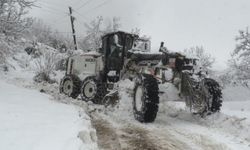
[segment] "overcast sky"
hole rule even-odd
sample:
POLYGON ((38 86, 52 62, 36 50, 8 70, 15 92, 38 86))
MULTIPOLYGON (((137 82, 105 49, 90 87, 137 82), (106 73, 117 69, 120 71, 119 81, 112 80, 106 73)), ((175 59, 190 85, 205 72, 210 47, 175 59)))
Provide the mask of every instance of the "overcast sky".
POLYGON ((151 37, 152 43, 152 49, 156 50, 159 46, 161 41, 165 41, 167 49, 178 51, 194 46, 203 46, 205 50, 215 57, 217 61, 216 65, 220 67, 225 67, 226 62, 235 46, 235 36, 238 35, 238 30, 243 29, 250 25, 250 0, 37 0, 36 5, 41 8, 33 8, 31 11, 31 15, 42 19, 47 23, 66 35, 71 31, 68 13, 68 6, 71 6, 76 11, 72 13, 76 18, 76 33, 83 34, 84 28, 84 22, 89 22, 96 17, 101 15, 105 18, 116 16, 121 18, 122 29, 129 32, 136 27, 141 29, 141 33, 151 37))

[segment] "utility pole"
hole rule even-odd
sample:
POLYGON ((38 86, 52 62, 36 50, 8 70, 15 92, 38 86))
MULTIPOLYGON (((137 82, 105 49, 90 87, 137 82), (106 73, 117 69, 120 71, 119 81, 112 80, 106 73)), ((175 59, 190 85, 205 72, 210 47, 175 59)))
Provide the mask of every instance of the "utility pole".
POLYGON ((74 25, 74 19, 75 19, 72 15, 72 7, 69 7, 70 18, 72 30, 73 40, 75 48, 75 50, 77 50, 77 46, 76 37, 74 25))

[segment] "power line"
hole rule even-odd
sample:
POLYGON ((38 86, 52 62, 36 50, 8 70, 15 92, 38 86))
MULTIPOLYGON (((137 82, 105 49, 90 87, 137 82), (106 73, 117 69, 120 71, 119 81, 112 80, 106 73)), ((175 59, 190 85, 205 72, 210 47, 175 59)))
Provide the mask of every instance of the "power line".
POLYGON ((95 7, 92 8, 87 11, 84 12, 84 14, 86 14, 98 8, 99 8, 108 3, 113 0, 105 0, 104 2, 100 4, 95 7))
POLYGON ((61 10, 56 8, 55 9, 52 5, 52 8, 49 4, 44 4, 40 3, 38 4, 43 5, 39 7, 44 7, 53 11, 54 11, 61 13, 65 13, 63 14, 68 13, 61 10), (47 5, 47 6, 46 7, 46 5, 47 5))
POLYGON ((52 10, 52 11, 55 11, 59 13, 62 13, 64 14, 67 13, 68 13, 60 9, 54 7, 47 4, 46 5, 41 3, 40 3, 41 7, 43 7, 52 10), (47 6, 46 6, 47 5, 47 6))
POLYGON ((44 9, 45 11, 53 14, 61 15, 63 14, 56 11, 54 11, 45 7, 37 7, 40 9, 44 9))
POLYGON ((80 26, 85 26, 85 22, 83 22, 79 20, 77 20, 76 23, 79 23, 80 26))
POLYGON ((79 3, 83 0, 79 0, 74 3, 72 4, 74 5, 79 3))
POLYGON ((38 2, 42 3, 47 4, 55 6, 59 6, 59 5, 63 7, 67 7, 68 6, 62 3, 58 4, 60 3, 51 3, 51 0, 50 2, 46 1, 46 2, 41 0, 41 1, 38 2))
MULTIPOLYGON (((91 12, 91 11, 96 9, 108 3, 108 1, 110 2, 111 0, 108 0, 104 1, 104 2, 100 4, 95 7, 93 7, 93 8, 88 10, 83 13, 85 14, 91 12)), ((77 14, 86 20, 90 20, 84 15, 83 15, 77 11, 78 10, 73 9, 74 13, 75 11, 76 13, 77 14)))
MULTIPOLYGON (((68 19, 68 14, 67 17, 61 18, 60 20, 54 21, 52 21, 56 24, 63 23, 61 22, 66 22, 65 18, 66 19, 68 19)), ((67 22, 68 22, 68 21, 67 20, 67 22)))
POLYGON ((91 9, 91 11, 101 7, 110 2, 112 0, 107 0, 97 6, 91 9))
POLYGON ((66 20, 63 20, 67 18, 68 19, 69 14, 68 14, 66 15, 65 15, 56 20, 50 21, 53 22, 52 25, 58 24, 64 22, 66 20))
MULTIPOLYGON (((85 6, 90 2, 92 1, 90 0, 89 0, 84 3, 79 7, 76 9, 78 10, 84 7, 85 6)), ((95 0, 93 0, 93 1, 94 1, 95 0)))
POLYGON ((74 12, 85 19, 88 20, 88 18, 77 11, 73 9, 74 12))

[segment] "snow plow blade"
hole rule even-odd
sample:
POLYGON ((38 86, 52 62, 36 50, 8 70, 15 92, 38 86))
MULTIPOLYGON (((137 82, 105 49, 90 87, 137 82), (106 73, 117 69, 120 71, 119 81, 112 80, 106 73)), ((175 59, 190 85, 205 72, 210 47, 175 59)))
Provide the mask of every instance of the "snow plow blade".
POLYGON ((119 99, 119 94, 117 90, 113 90, 109 92, 109 93, 105 95, 103 99, 103 104, 106 106, 110 106, 108 105, 114 106, 118 103, 119 99))

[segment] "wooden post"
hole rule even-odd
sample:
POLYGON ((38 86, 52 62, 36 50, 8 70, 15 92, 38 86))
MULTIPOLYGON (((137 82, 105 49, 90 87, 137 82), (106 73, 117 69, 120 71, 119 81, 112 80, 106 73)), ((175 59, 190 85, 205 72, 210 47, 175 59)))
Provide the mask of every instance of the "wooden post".
POLYGON ((75 19, 72 15, 72 7, 69 7, 70 17, 71 25, 72 29, 73 41, 74 42, 75 50, 77 50, 77 46, 76 37, 74 25, 74 19, 75 19))

